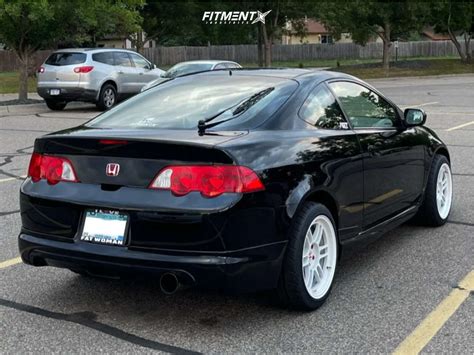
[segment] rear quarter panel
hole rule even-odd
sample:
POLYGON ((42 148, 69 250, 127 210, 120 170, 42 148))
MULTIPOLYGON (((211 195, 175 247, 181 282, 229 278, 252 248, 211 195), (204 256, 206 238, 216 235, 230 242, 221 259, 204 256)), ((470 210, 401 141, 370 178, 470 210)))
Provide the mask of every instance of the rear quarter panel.
POLYGON ((261 201, 263 205, 273 206, 279 212, 282 221, 289 221, 293 217, 297 210, 311 195, 321 191, 329 194, 337 204, 338 213, 336 217, 341 240, 355 235, 359 232, 362 221, 363 204, 362 167, 362 156, 357 138, 351 130, 332 131, 328 130, 302 130, 300 131, 254 131, 244 138, 226 143, 224 148, 231 155, 238 164, 250 167, 259 174, 266 189, 261 201))

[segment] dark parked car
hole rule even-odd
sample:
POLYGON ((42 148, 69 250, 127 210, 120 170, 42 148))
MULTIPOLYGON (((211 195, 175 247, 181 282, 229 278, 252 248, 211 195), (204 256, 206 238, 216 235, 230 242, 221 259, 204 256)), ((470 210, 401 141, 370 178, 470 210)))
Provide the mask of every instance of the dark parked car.
POLYGON ((452 197, 452 184, 449 153, 446 147, 433 131, 424 126, 427 115, 420 109, 406 109, 404 113, 393 103, 365 82, 341 73, 299 70, 245 70, 231 73, 217 71, 176 78, 140 94, 81 126, 44 136, 36 140, 27 178, 21 187, 20 199, 22 223, 19 246, 23 262, 37 266, 55 266, 90 275, 158 275, 163 292, 172 293, 182 284, 245 291, 275 289, 284 302, 294 307, 311 310, 321 305, 329 295, 341 252, 373 239, 414 217, 431 226, 442 226, 448 218, 452 197))

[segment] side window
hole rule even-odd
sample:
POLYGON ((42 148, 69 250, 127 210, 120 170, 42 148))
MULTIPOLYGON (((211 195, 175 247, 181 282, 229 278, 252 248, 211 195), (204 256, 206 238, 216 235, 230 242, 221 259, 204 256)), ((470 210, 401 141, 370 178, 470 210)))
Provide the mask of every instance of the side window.
POLYGON ((226 63, 225 66, 226 64, 226 68, 231 69, 235 69, 240 68, 237 64, 231 63, 226 63))
POLYGON ((102 52, 100 53, 96 53, 92 55, 93 62, 94 61, 99 62, 104 64, 113 65, 114 65, 114 57, 112 52, 102 52))
POLYGON ((215 70, 226 69, 226 67, 225 63, 220 63, 216 65, 213 70, 215 70))
POLYGON ((132 67, 132 64, 129 57, 128 53, 122 52, 113 52, 115 63, 115 65, 119 66, 132 67))
POLYGON ((393 127, 397 126, 397 115, 395 110, 385 99, 368 89, 358 84, 350 82, 334 82, 329 84, 338 97, 345 112, 354 128, 371 127, 393 127))
POLYGON ((138 55, 134 54, 130 54, 135 65, 135 67, 140 68, 146 69, 150 69, 150 67, 149 62, 142 57, 138 55))
POLYGON ((325 129, 340 129, 347 128, 347 124, 340 108, 335 98, 327 87, 323 83, 314 89, 303 104, 299 112, 299 116, 304 120, 318 128, 325 129))

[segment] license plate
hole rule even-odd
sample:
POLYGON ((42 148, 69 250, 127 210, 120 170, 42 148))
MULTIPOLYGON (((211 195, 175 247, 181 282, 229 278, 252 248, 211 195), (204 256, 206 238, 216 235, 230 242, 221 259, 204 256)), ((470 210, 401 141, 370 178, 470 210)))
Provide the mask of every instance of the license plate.
POLYGON ((55 95, 59 95, 60 93, 60 89, 50 89, 50 95, 54 96, 55 95))
POLYGON ((125 239, 128 221, 128 215, 115 211, 99 209, 87 210, 86 213, 84 223, 80 240, 93 243, 122 246, 125 245, 125 239))

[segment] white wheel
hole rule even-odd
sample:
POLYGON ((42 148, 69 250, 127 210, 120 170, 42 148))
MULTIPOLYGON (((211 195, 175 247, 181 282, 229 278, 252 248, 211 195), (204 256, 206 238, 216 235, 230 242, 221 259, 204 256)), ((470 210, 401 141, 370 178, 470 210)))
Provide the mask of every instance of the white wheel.
POLYGON ((450 168, 447 163, 443 163, 440 168, 438 172, 436 187, 436 200, 437 208, 439 215, 442 219, 446 219, 449 214, 451 208, 452 196, 452 177, 450 168))
POLYGON ((326 295, 330 288, 334 277, 337 259, 337 245, 336 234, 333 225, 328 217, 324 215, 318 215, 312 222, 308 228, 304 242, 302 256, 303 279, 308 294, 314 299, 318 300, 322 298, 326 295))

